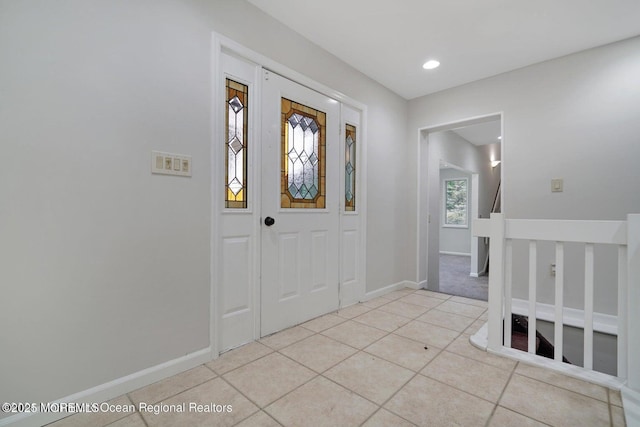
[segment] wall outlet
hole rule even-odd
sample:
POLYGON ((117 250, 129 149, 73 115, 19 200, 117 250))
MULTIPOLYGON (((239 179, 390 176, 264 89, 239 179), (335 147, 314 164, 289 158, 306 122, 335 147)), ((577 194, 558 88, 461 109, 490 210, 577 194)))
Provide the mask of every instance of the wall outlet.
POLYGON ((189 155, 166 153, 157 151, 152 151, 151 172, 154 174, 160 174, 192 177, 192 157, 189 155))
POLYGON ((556 275, 556 264, 552 263, 550 266, 550 275, 553 277, 557 276, 556 275))

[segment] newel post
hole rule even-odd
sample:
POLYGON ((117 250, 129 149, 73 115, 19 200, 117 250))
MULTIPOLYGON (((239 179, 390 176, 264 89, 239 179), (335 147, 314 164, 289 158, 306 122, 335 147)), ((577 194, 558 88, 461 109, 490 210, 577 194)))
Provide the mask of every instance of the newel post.
POLYGON ((640 392, 640 284, 640 214, 629 214, 627 217, 627 231, 628 235, 627 242, 627 263, 628 273, 627 277, 628 283, 627 312, 628 351, 627 355, 628 371, 628 387, 636 392, 640 392))
POLYGON ((490 227, 491 231, 490 240, 490 264, 488 298, 488 349, 496 351, 500 350, 503 344, 503 318, 504 278, 505 225, 504 214, 500 213, 492 213, 490 217, 490 227))

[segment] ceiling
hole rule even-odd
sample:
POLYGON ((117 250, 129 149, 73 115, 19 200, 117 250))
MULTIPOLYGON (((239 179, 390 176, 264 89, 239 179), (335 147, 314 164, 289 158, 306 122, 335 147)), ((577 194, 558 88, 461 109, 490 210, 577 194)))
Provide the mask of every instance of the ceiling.
POLYGON ((639 35, 640 0, 482 0, 401 0, 393 1, 371 0, 247 0, 313 42, 406 99, 414 98, 561 56, 639 35), (431 57, 441 61, 441 66, 434 70, 422 70, 422 64, 431 57))
POLYGON ((451 129, 454 132, 466 140, 477 146, 502 142, 499 138, 501 135, 501 120, 495 120, 493 121, 487 122, 451 129))

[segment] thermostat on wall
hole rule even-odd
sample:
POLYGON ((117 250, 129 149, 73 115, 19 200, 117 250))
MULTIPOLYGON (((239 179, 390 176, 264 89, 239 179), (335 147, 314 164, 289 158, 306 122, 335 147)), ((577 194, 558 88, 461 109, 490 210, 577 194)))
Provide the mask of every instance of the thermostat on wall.
POLYGON ((151 172, 155 174, 160 174, 182 176, 186 176, 191 177, 192 175, 191 168, 192 170, 192 159, 190 155, 176 154, 154 151, 152 151, 152 155, 151 172))

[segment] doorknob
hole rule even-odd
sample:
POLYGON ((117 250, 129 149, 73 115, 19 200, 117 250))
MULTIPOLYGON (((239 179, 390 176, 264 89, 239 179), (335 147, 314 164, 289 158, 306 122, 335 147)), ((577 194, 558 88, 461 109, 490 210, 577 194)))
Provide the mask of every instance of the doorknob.
POLYGON ((266 226, 271 226, 275 224, 275 219, 269 216, 265 218, 264 222, 266 226))

